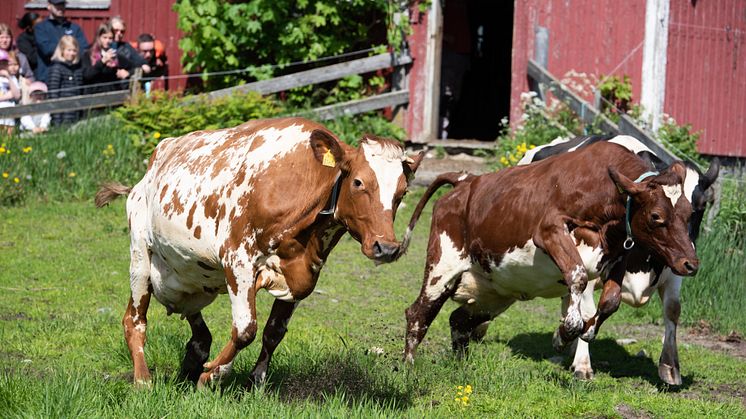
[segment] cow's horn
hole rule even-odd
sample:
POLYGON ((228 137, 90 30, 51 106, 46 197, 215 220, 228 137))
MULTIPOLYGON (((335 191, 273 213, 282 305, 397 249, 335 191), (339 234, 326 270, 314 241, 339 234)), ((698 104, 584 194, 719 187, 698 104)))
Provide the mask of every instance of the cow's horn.
POLYGON ((415 163, 411 156, 405 156, 405 160, 404 160, 406 163, 413 164, 415 163))

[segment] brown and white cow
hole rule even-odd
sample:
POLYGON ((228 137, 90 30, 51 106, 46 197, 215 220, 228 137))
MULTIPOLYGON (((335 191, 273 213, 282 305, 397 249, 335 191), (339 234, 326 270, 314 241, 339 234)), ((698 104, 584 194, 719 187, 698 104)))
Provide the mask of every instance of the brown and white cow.
MULTIPOLYGON (((674 273, 647 250, 637 246, 630 250, 626 271, 623 278, 621 296, 624 303, 634 307, 645 306, 656 289, 661 300, 664 324, 663 347, 659 360, 658 371, 659 376, 666 384, 677 385, 682 384, 676 336, 681 307, 680 302, 680 291, 682 283, 682 277, 674 273)), ((574 151, 600 141, 606 141, 619 144, 650 162, 650 170, 663 170, 666 165, 657 155, 644 144, 635 138, 627 135, 617 135, 597 136, 579 136, 572 139, 559 138, 548 144, 540 146, 528 151, 518 164, 523 165, 542 160, 555 155, 574 151)), ((687 168, 684 181, 683 198, 691 203, 693 212, 689 222, 689 237, 694 244, 699 236, 701 224, 707 203, 711 201, 713 193, 710 187, 717 178, 719 170, 719 160, 715 158, 705 174, 692 162, 685 162, 687 168)), ((593 378, 593 372, 588 343, 580 339, 576 339, 571 350, 574 355, 571 367, 576 377, 583 379, 593 378)), ((585 317, 596 311, 593 295, 594 288, 600 287, 601 281, 597 278, 592 278, 582 297, 581 308, 585 317)), ((563 311, 567 308, 569 302, 567 295, 563 300, 563 311)), ((482 328, 486 330, 486 323, 482 328)))
POLYGON ((450 320, 453 348, 458 353, 466 350, 470 339, 480 336, 479 327, 505 310, 516 301, 570 295, 570 305, 553 338, 554 348, 559 350, 579 336, 588 342, 595 337, 601 325, 619 306, 622 280, 628 254, 623 244, 628 238, 624 215, 629 215, 632 240, 659 257, 679 275, 693 275, 699 263, 686 231, 692 205, 681 198, 685 168, 683 164, 674 164, 658 175, 650 173, 644 180, 634 181, 648 170, 645 161, 619 145, 602 142, 526 166, 519 166, 480 176, 452 173, 440 175, 428 189, 415 210, 402 243, 402 252, 406 250, 414 226, 429 198, 441 185, 450 184, 455 188, 438 200, 434 207, 422 289, 417 299, 406 311, 407 325, 405 359, 412 362, 415 351, 444 302, 450 297, 462 305, 451 314, 450 320), (597 313, 585 320, 581 310, 581 298, 589 277, 598 274, 606 279, 597 313))
POLYGON ((229 373, 236 354, 254 340, 257 330, 255 295, 262 287, 276 298, 264 330, 260 355, 251 375, 252 381, 264 381, 272 354, 286 332, 288 322, 298 302, 312 293, 329 252, 347 231, 362 245, 362 253, 377 263, 392 261, 400 249, 393 230, 393 218, 411 177, 422 159, 422 153, 415 160, 407 157, 398 142, 369 136, 362 139, 357 149, 344 144, 323 126, 302 117, 252 121, 230 129, 197 132, 163 141, 155 149, 144 178, 131 189, 118 184, 104 185, 95 198, 98 206, 103 206, 118 195, 128 194, 127 211, 131 235, 130 298, 123 320, 125 336, 134 364, 134 383, 147 382, 150 378, 143 351, 146 337, 146 315, 152 294, 170 313, 178 313, 188 320, 192 330, 180 374, 202 385, 219 379, 229 373), (212 339, 200 311, 222 293, 229 293, 232 311, 232 330, 230 340, 213 360, 207 363, 212 339))

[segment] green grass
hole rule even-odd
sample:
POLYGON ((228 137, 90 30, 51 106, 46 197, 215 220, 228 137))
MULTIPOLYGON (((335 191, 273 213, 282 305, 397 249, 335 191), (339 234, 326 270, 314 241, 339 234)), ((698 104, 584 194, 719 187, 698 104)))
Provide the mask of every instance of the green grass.
MULTIPOLYGON (((189 328, 178 316, 167 317, 164 308, 154 301, 150 309, 146 357, 155 379, 151 389, 137 390, 131 386, 131 365, 120 323, 128 296, 128 237, 122 200, 108 208, 95 210, 91 202, 42 203, 35 201, 20 207, 0 209, 0 417, 232 417, 257 415, 264 417, 373 417, 536 416, 540 417, 646 415, 661 417, 745 417, 742 389, 746 387, 746 361, 694 345, 679 345, 684 386, 670 390, 658 380, 656 367, 662 330, 659 303, 638 311, 625 306, 608 321, 591 349, 597 378, 590 382, 577 382, 567 370, 568 360, 562 365, 552 364, 551 334, 559 317, 559 300, 539 300, 515 305, 494 322, 483 344, 472 346, 471 356, 462 362, 451 357, 447 314, 455 307, 449 302, 437 318, 420 348, 415 366, 409 369, 400 361, 405 324, 403 312, 419 293, 430 209, 419 222, 409 254, 395 264, 376 267, 360 253, 359 244, 346 236, 330 256, 315 292, 298 307, 285 339, 275 354, 266 386, 251 390, 243 387, 259 351, 259 339, 238 355, 233 373, 219 390, 199 391, 175 380, 189 328), (456 405, 457 385, 473 385, 469 406, 456 405), (620 347, 613 339, 624 337, 638 338, 638 343, 620 347), (383 348, 383 355, 372 355, 370 348, 383 348), (650 356, 635 356, 642 350, 650 356)), ((222 296, 203 312, 214 336, 213 357, 229 337, 230 314, 228 297, 222 296)), ((396 224, 401 233, 419 194, 412 193, 396 224)), ((259 322, 266 320, 272 298, 262 291, 258 300, 259 322)))

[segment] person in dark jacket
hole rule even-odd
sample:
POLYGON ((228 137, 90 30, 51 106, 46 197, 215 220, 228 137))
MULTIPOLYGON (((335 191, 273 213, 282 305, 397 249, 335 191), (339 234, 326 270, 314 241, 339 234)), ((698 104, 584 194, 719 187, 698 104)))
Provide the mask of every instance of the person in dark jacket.
MULTIPOLYGON (((81 94, 81 87, 83 83, 83 70, 80 62, 79 53, 79 49, 77 41, 73 36, 68 35, 64 35, 60 40, 56 49, 52 57, 52 64, 49 69, 48 76, 48 96, 50 99, 76 96, 81 94)), ((69 123, 73 123, 79 120, 81 115, 80 111, 70 111, 66 112, 52 114, 52 124, 56 126, 69 123)))
POLYGON ((47 10, 49 11, 49 18, 41 22, 35 26, 34 31, 38 55, 38 65, 35 74, 36 79, 47 83, 47 72, 48 68, 51 64, 51 58, 59 42, 63 35, 70 35, 74 37, 78 44, 80 53, 88 48, 88 42, 80 26, 71 22, 65 18, 66 0, 48 0, 47 10))
POLYGON ((109 24, 112 30, 114 38, 112 45, 117 51, 117 57, 123 59, 131 65, 131 68, 126 68, 132 75, 135 69, 139 67, 142 68, 144 73, 149 73, 150 69, 147 62, 130 43, 125 40, 126 29, 126 25, 123 19, 119 16, 115 16, 110 19, 109 24))
POLYGON ((83 68, 83 79, 86 86, 86 94, 99 93, 120 90, 124 90, 128 88, 128 80, 130 73, 131 63, 124 57, 117 56, 117 51, 112 47, 113 37, 113 33, 111 27, 107 22, 99 26, 93 45, 83 54, 82 62, 83 68))
POLYGON ((34 12, 26 12, 18 22, 19 28, 23 31, 16 39, 16 46, 26 57, 30 66, 32 71, 35 71, 38 65, 38 55, 36 43, 34 35, 34 26, 44 20, 41 16, 34 12))

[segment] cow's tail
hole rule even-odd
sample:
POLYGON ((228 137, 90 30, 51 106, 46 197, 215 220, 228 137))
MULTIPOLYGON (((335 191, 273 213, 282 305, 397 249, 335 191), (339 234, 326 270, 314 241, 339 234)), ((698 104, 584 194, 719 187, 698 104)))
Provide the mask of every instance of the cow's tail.
POLYGON ((95 196, 95 203, 96 207, 100 208, 108 204, 112 201, 118 197, 122 195, 128 195, 132 188, 121 184, 117 182, 108 182, 102 184, 99 189, 95 196))
POLYGON ((448 172, 440 175, 431 183, 418 203, 413 213, 401 243, 399 252, 396 257, 397 260, 407 252, 411 239, 414 228, 424 208, 434 193, 443 185, 450 185, 455 186, 465 181, 473 179, 476 176, 465 172, 448 172))

